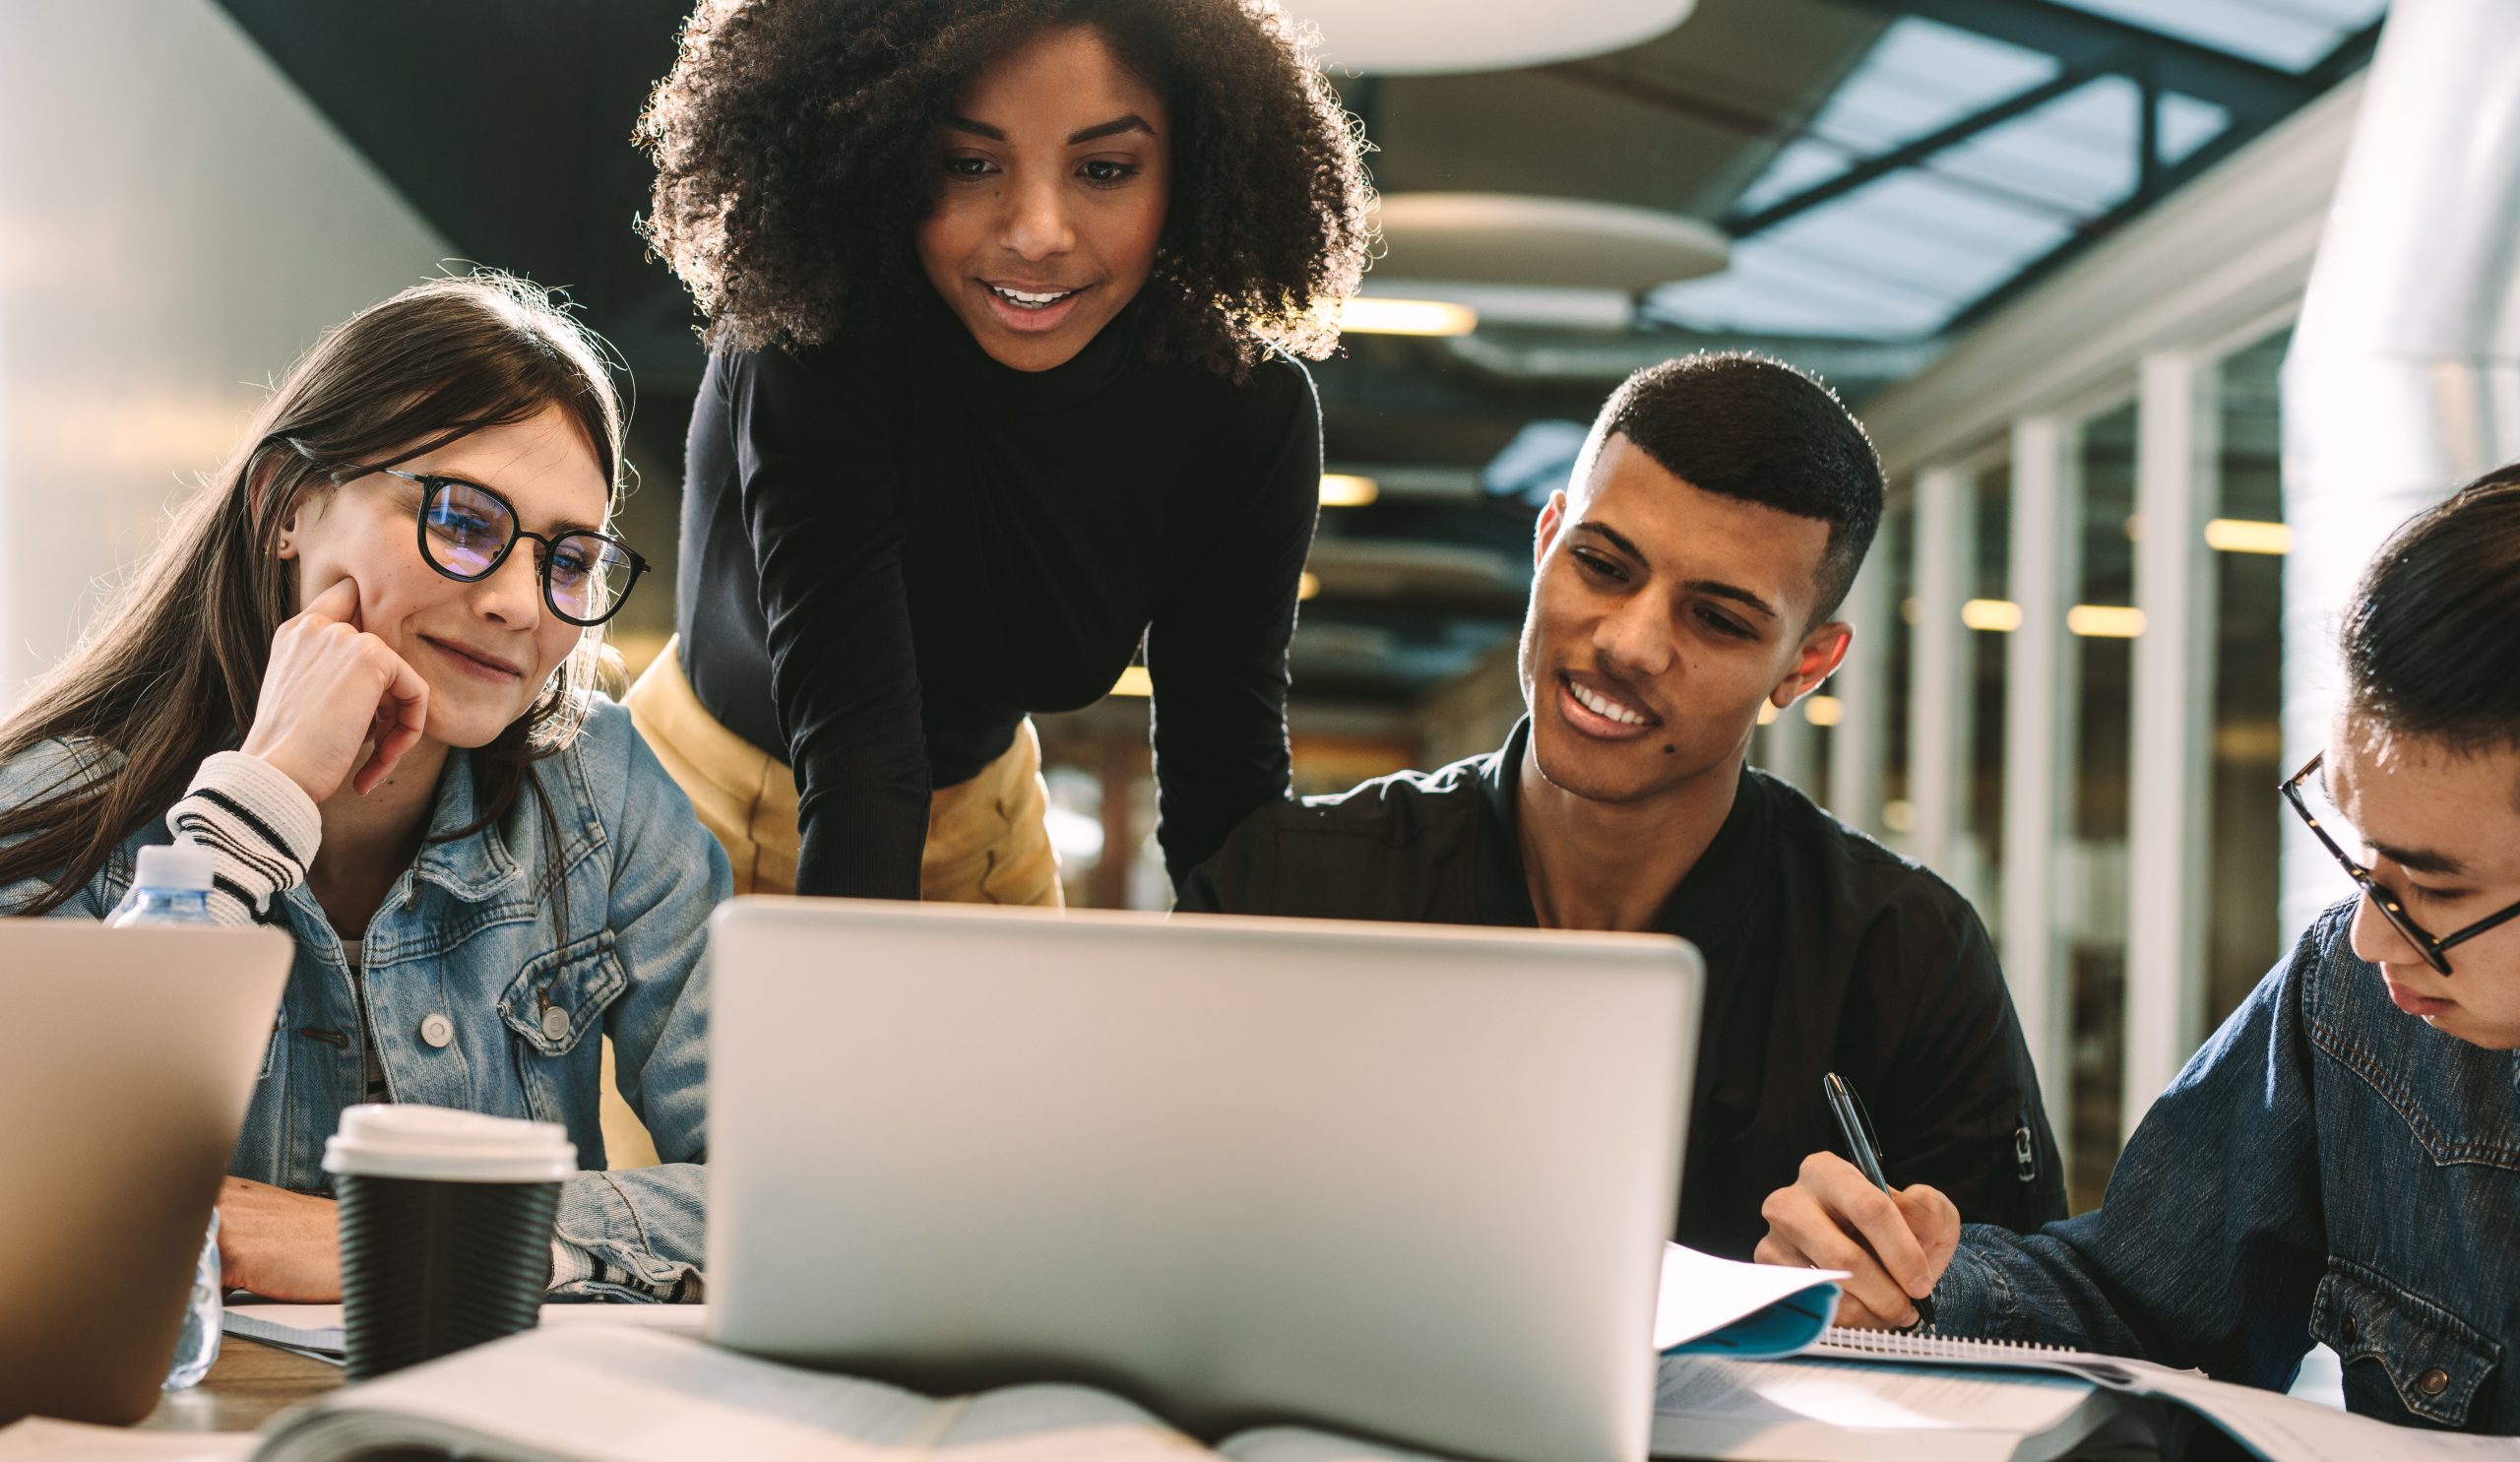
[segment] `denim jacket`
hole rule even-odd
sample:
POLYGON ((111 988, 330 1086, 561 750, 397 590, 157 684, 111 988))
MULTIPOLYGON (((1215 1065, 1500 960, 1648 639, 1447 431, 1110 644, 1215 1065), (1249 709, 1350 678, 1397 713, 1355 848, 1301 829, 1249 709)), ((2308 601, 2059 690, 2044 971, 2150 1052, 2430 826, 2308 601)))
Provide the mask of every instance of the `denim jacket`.
POLYGON ((2501 1433, 2520 1432, 2520 1381, 2506 1372, 2506 1352, 2520 1344, 2520 1053, 2478 1049, 2396 1009, 2376 970, 2350 951, 2350 903, 2328 911, 2187 1065, 2145 1117, 2119 1160, 2102 1207, 2026 1237, 1973 1224, 1933 1297, 1944 1331, 2129 1354, 2265 1388, 2287 1387, 2313 1340, 2340 1354, 2349 1408, 2390 1422, 2501 1433))
MULTIPOLYGON (((707 917, 731 891, 727 860, 619 706, 598 698, 575 741, 535 768, 558 830, 567 922, 546 882, 550 859, 542 816, 529 794, 501 821, 456 842, 427 842, 365 929, 362 961, 369 1016, 391 1099, 563 1123, 585 1170, 564 1183, 556 1235, 662 1292, 698 1270, 703 1251, 707 981, 701 966, 707 917), (613 1040, 620 1090, 654 1136, 662 1166, 607 1173, 598 1120, 600 1034, 613 1040)), ((286 1188, 329 1192, 321 1152, 345 1108, 363 1100, 366 1036, 339 937, 303 884, 274 900, 268 921, 294 933, 298 947, 230 1173, 286 1188)), ((117 756, 54 742, 0 767, 0 805, 37 797, 68 776, 110 775, 117 756)), ((139 847, 171 841, 161 822, 153 822, 115 852, 101 871, 55 914, 95 919, 108 915, 128 890, 139 847)), ((431 839, 467 826, 476 815, 471 758, 459 749, 448 756, 430 821, 431 839)), ((47 891, 42 879, 0 887, 0 917, 25 909, 47 891)))

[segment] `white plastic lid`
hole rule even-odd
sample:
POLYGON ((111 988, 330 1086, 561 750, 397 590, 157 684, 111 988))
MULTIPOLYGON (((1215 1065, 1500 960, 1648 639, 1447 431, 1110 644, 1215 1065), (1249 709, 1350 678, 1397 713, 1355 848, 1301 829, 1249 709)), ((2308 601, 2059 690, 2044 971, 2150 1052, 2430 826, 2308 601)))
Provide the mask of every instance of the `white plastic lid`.
POLYGON ((172 845, 143 847, 138 853, 133 886, 138 890, 208 892, 213 887, 214 861, 210 850, 188 843, 177 843, 172 845))
POLYGON ((576 1171, 576 1150, 561 1125, 419 1105, 357 1105, 345 1110, 339 1131, 327 1141, 323 1169, 330 1174, 411 1179, 487 1182, 534 1182, 564 1179, 576 1171))

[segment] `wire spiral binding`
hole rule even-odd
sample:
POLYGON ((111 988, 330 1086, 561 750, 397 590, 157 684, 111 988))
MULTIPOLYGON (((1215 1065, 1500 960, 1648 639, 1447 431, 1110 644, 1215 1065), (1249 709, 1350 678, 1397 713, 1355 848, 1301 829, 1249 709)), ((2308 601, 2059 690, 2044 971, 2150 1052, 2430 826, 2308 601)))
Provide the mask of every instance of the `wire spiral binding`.
POLYGON ((1825 1332, 1816 1346, 1863 1353, 1955 1360, 1978 1359, 2000 1360, 2017 1357, 2050 1357, 2064 1359, 2094 1359, 2072 1348, 2039 1343, 1973 1339, 1926 1334, 1852 1329, 1832 1326, 1825 1332))

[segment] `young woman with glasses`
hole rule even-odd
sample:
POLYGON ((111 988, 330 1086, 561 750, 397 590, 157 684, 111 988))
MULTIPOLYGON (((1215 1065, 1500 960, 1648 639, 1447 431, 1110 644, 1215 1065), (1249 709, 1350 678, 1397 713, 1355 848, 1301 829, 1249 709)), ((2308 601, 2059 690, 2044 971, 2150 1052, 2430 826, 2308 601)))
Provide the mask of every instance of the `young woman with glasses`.
POLYGON ((1850 1269, 1841 1324, 1905 1325, 1930 1297, 1940 1331, 2137 1356, 2267 1389, 2289 1386, 2312 1341, 2340 1355, 2349 1408, 2396 1423, 2498 1433, 2520 1433, 2520 466, 2491 474, 2401 527, 2369 565, 2340 622, 2347 689, 2325 751, 2281 791, 2353 881, 2354 896, 2325 913, 2154 1104, 2118 1161, 2102 1207, 2026 1236, 1973 1223, 1922 1184, 1885 1196, 1835 1155, 1809 1157, 1797 1183, 1769 1197, 1761 1260, 1850 1269))
POLYGON ((659 167, 649 236, 708 313, 711 356, 689 430, 675 649, 631 692, 630 709, 734 858, 739 888, 1039 904, 1060 898, 1029 712, 1079 709, 1105 694, 1142 646, 1152 681, 1161 844, 1176 881, 1216 849, 1241 816, 1288 792, 1287 651, 1319 494, 1320 415, 1298 357, 1330 350, 1335 307, 1359 278, 1367 232, 1359 137, 1276 8, 1256 0, 713 0, 698 9, 641 126, 659 167))
POLYGON ((603 1038, 616 1049, 620 1084, 666 1162, 634 1172, 587 1172, 565 1184, 555 1242, 555 1283, 580 1295, 616 1287, 672 1298, 688 1289, 701 1255, 705 984, 697 968, 706 917, 730 887, 725 859, 619 709, 594 690, 601 632, 645 567, 605 527, 619 483, 622 418, 601 345, 528 285, 484 277, 431 281, 368 309, 324 337, 274 391, 236 453, 181 511, 166 538, 88 638, 0 722, 0 915, 105 916, 127 892, 138 848, 183 836, 214 854, 216 919, 270 923, 295 935, 296 960, 220 1209, 225 1281, 280 1299, 330 1300, 340 1281, 321 1147, 349 1102, 413 1102, 563 1122, 590 1171, 605 1166, 598 1111, 603 1038))

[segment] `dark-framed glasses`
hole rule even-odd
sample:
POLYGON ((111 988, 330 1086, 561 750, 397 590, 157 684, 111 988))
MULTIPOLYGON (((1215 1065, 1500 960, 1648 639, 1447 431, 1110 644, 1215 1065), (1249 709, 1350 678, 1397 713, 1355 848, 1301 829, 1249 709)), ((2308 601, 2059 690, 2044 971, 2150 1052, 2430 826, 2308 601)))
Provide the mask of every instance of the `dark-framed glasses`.
POLYGON ((515 507, 495 490, 459 478, 381 467, 345 470, 335 480, 347 481, 374 472, 417 484, 422 491, 417 517, 418 543, 423 560, 438 574, 463 582, 479 582, 497 572, 521 539, 538 544, 537 571, 546 604, 560 620, 582 627, 599 626, 617 612, 649 565, 641 555, 616 539, 591 530, 574 530, 547 536, 523 531, 515 507))
POLYGON ((2436 973, 2448 978, 2453 973, 2446 956, 2449 949, 2520 917, 2520 903, 2515 903, 2446 936, 2436 937, 2417 923, 2396 895, 2377 882, 2370 870, 2347 853, 2331 830, 2342 830, 2356 846, 2364 846, 2360 835, 2351 828, 2326 792, 2324 779, 2318 776, 2323 764, 2323 751, 2281 785, 2281 792, 2302 821, 2357 885, 2362 893, 2436 973))

